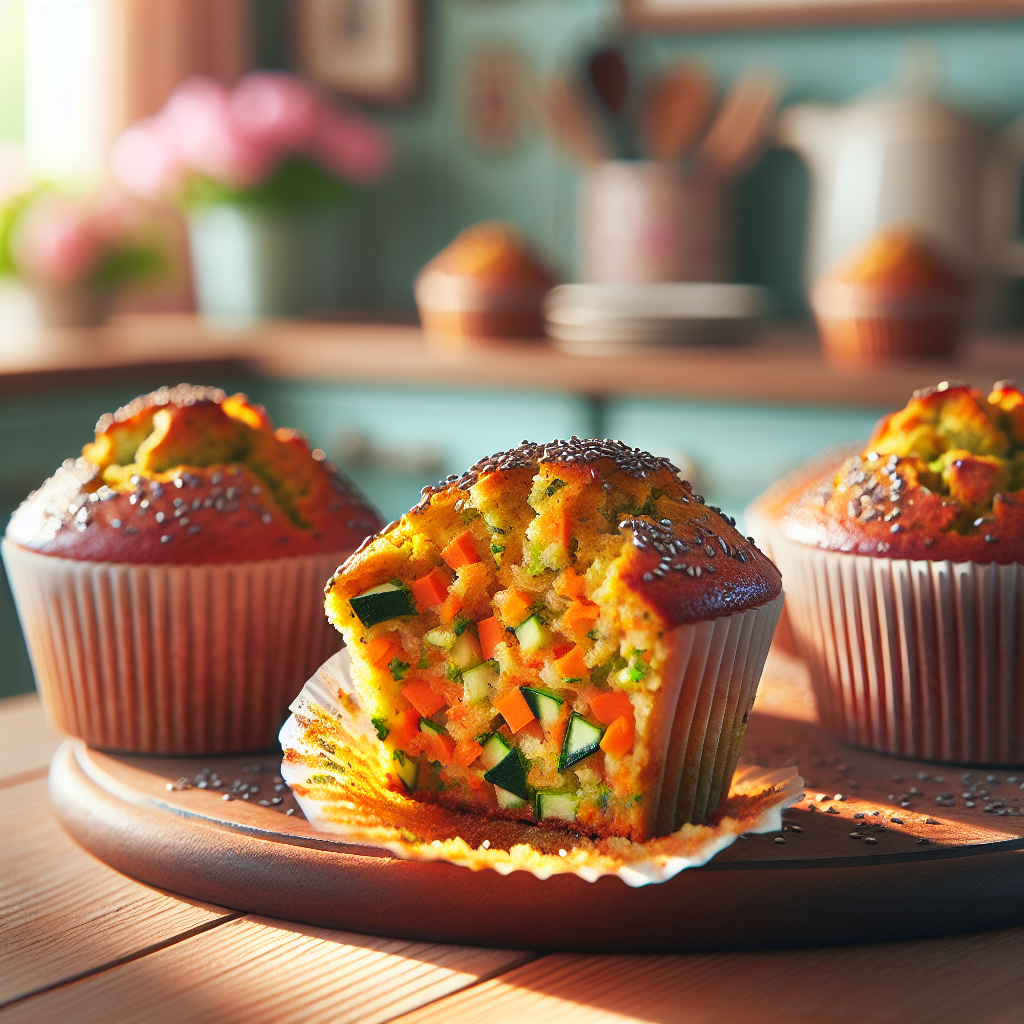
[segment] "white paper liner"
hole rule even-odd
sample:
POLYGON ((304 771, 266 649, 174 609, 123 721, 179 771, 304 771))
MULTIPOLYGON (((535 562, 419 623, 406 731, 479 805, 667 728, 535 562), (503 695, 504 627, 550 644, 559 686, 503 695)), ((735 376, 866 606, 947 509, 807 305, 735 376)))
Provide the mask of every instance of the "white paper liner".
MULTIPOLYGON (((350 678, 348 651, 340 652, 323 665, 291 704, 293 713, 279 733, 285 755, 281 773, 309 821, 319 830, 343 835, 352 842, 381 847, 406 860, 442 860, 476 870, 490 868, 504 874, 524 869, 542 880, 554 874, 571 873, 591 882, 604 875, 615 875, 631 887, 663 882, 685 869, 706 863, 741 834, 780 830, 782 811, 802 798, 803 782, 793 767, 773 771, 753 766, 736 766, 739 743, 715 743, 698 754, 703 770, 683 774, 690 784, 705 782, 705 801, 713 778, 732 778, 723 814, 711 825, 684 824, 670 835, 640 845, 621 838, 595 842, 565 837, 563 852, 551 855, 523 841, 505 850, 472 847, 458 834, 428 841, 399 824, 365 811, 345 783, 345 753, 331 753, 308 737, 307 722, 331 719, 369 759, 380 746, 350 678)), ((728 723, 720 734, 736 737, 735 714, 742 713, 744 723, 765 658, 735 657, 735 647, 731 652, 727 692, 738 694, 734 700, 695 699, 691 726, 681 746, 686 748, 704 717, 728 723)), ((724 632, 742 635, 765 625, 765 617, 741 612, 724 632)), ((723 637, 708 629, 701 659, 705 664, 727 649, 723 637)), ((772 602, 775 619, 782 599, 772 602)), ((520 826, 527 835, 530 826, 520 826)))
POLYGON ((970 764, 1021 764, 1024 760, 1024 566, 883 558, 825 551, 788 540, 775 528, 770 539, 771 553, 784 575, 796 642, 809 668, 823 725, 849 742, 900 757, 970 764))
POLYGON ((4 540, 2 553, 46 713, 54 729, 83 739, 92 746, 126 752, 190 755, 260 750, 271 745, 294 691, 341 642, 323 615, 323 587, 347 552, 281 558, 257 562, 196 565, 142 565, 74 560, 36 553, 4 540))

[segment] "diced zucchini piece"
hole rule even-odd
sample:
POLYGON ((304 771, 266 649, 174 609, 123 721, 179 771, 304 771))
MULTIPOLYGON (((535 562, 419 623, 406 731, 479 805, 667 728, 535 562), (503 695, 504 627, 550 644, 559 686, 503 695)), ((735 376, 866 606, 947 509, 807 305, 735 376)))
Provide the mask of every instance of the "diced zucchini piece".
POLYGON ((443 726, 439 725, 428 718, 421 718, 419 724, 421 730, 428 730, 436 734, 444 734, 446 730, 443 726))
POLYGON ((369 590, 360 595, 353 597, 350 602, 353 611, 363 625, 367 628, 390 619, 402 616, 413 616, 417 614, 410 595, 406 589, 391 583, 387 583, 369 590))
POLYGON ((418 760, 399 750, 395 750, 393 756, 393 769, 405 787, 407 791, 411 792, 416 788, 418 775, 418 760))
POLYGON ((550 645, 552 638, 551 632, 538 616, 534 615, 515 628, 516 634, 521 648, 525 651, 530 652, 550 645))
POLYGON ((446 650, 450 650, 457 638, 453 631, 444 629, 438 627, 425 633, 423 639, 432 646, 446 650))
POLYGON ((550 729, 558 720, 563 699, 549 691, 536 688, 522 687, 521 691, 531 711, 545 729, 550 729))
POLYGON ((487 771, 499 764, 511 751, 511 746, 500 733, 494 732, 482 743, 483 749, 479 759, 487 771))
POLYGON ((563 772, 572 765, 584 759, 598 749, 604 730, 594 725, 574 711, 570 716, 566 729, 559 761, 558 771, 563 772))
POLYGON ((462 678, 464 689, 464 702, 469 703, 476 703, 489 699, 493 693, 492 689, 499 681, 498 661, 491 660, 463 672, 462 678))
POLYGON ((538 820, 553 818, 571 822, 575 821, 578 801, 578 794, 567 790, 541 790, 536 793, 535 804, 535 815, 538 820))
POLYGON ((524 800, 529 800, 529 792, 526 782, 526 771, 518 749, 513 747, 506 756, 496 765, 484 773, 484 779, 495 786, 505 790, 524 800))
POLYGON ((495 794, 499 807, 516 810, 526 806, 526 800, 498 786, 494 786, 495 794))
POLYGON ((460 635, 451 648, 449 654, 450 659, 460 670, 464 671, 479 665, 481 660, 479 643, 473 635, 467 630, 460 635))

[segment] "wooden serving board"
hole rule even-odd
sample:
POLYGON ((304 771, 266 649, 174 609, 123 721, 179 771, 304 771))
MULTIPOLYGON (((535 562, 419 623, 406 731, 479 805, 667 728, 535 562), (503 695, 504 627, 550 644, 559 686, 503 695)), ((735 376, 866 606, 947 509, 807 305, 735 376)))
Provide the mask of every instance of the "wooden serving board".
POLYGON ((745 949, 906 939, 1024 924, 1024 818, 1020 812, 1024 772, 976 770, 963 782, 964 768, 897 760, 847 747, 807 721, 761 712, 751 715, 745 749, 750 760, 773 767, 795 762, 808 782, 807 798, 784 815, 784 832, 740 839, 703 868, 687 870, 666 883, 634 889, 609 876, 591 884, 568 874, 541 881, 522 871, 506 876, 439 863, 408 862, 313 831, 277 775, 279 754, 180 759, 105 754, 68 739, 54 758, 50 774, 50 798, 69 833, 97 857, 134 878, 195 899, 248 912, 375 935, 543 950, 648 951, 745 949), (961 794, 974 784, 989 795, 968 809, 961 794), (244 786, 250 797, 224 800, 224 792, 244 786), (935 797, 952 792, 956 806, 936 805, 935 797), (910 795, 902 807, 889 796, 910 795), (187 779, 193 788, 175 788, 178 779, 187 779), (217 790, 208 783, 216 775, 223 781, 217 790))

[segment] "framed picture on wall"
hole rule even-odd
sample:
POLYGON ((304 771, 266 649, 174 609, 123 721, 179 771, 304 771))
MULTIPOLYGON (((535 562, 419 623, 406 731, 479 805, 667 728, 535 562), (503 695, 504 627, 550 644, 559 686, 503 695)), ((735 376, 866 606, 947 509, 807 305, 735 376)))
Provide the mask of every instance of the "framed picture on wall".
POLYGON ((421 0, 298 0, 295 10, 296 54, 300 69, 305 76, 341 95, 368 102, 395 105, 411 101, 417 95, 421 78, 421 0))
POLYGON ((1024 16, 1024 0, 618 0, 626 24, 634 29, 658 31, 742 30, 754 28, 867 23, 875 24, 950 19, 970 19, 1024 16))

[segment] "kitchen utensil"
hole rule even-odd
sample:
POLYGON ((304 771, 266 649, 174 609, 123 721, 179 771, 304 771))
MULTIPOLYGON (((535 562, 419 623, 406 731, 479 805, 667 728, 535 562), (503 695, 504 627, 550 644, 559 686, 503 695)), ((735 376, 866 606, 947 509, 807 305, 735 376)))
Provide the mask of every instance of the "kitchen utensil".
POLYGON ((584 281, 618 283, 693 281, 721 281, 728 273, 728 204, 723 180, 694 174, 678 164, 666 161, 610 161, 590 166, 581 190, 578 222, 580 275, 584 281))
POLYGON ((541 119, 556 145, 586 163, 597 163, 611 158, 611 146, 600 117, 578 82, 565 78, 555 76, 550 78, 540 94, 540 109, 541 119))
POLYGON ((781 95, 781 86, 774 76, 762 71, 753 70, 738 77, 731 86, 707 133, 697 147, 697 165, 703 172, 726 178, 734 178, 753 165, 760 153, 767 138, 781 95))
POLYGON ((650 85, 642 98, 639 111, 639 130, 642 150, 649 158, 659 160, 677 160, 688 152, 707 122, 715 99, 715 87, 711 77, 704 69, 694 65, 684 65, 668 71, 650 85))
POLYGON ((634 122, 631 94, 634 90, 626 60, 617 48, 611 47, 595 53, 587 62, 585 78, 600 108, 604 113, 604 119, 614 147, 615 155, 621 158, 635 157, 634 122))
POLYGON ((1014 272, 1012 239, 1019 214, 1019 169, 1024 156, 1024 147, 1018 146, 1014 154, 1012 125, 998 144, 984 128, 955 109, 921 96, 896 96, 863 100, 835 107, 804 103, 788 107, 779 118, 776 141, 797 151, 810 167, 812 185, 806 275, 809 282, 880 227, 897 224, 915 227, 941 245, 965 265, 981 270, 1014 272))

